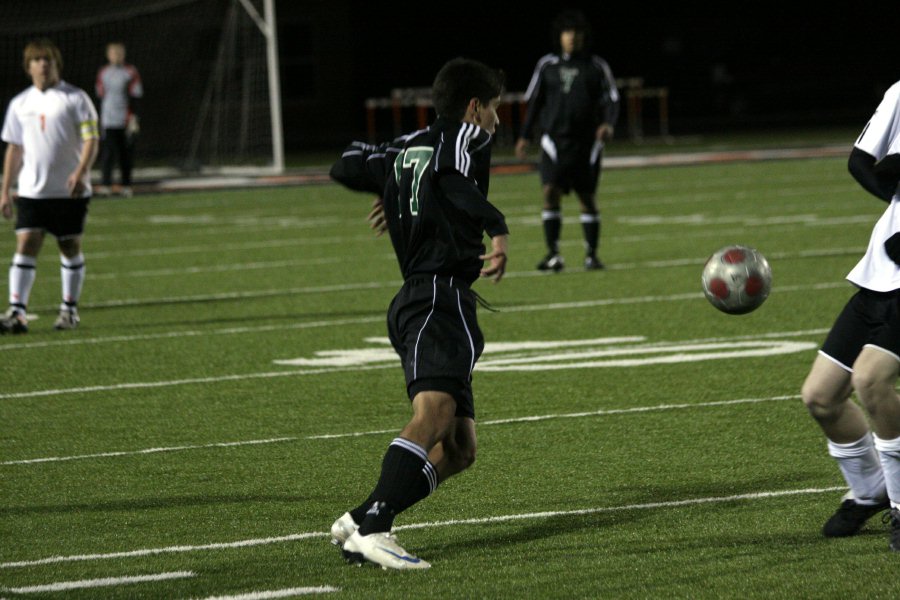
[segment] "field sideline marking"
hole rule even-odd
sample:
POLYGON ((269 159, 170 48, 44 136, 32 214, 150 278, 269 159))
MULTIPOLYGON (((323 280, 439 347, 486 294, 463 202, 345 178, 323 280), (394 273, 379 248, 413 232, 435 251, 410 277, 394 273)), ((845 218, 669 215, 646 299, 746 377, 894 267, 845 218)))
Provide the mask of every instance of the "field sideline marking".
MULTIPOLYGON (((206 444, 151 448, 131 451, 119 451, 69 456, 3 461, 0 466, 21 465, 82 460, 96 458, 109 458, 175 452, 191 450, 273 444, 305 440, 325 440, 380 435, 396 432, 396 428, 369 431, 301 436, 291 436, 231 442, 222 442, 206 444)), ((633 414, 661 411, 726 406, 800 399, 800 394, 775 396, 764 398, 752 398, 695 403, 669 404, 621 409, 602 409, 591 411, 526 416, 489 420, 478 423, 478 427, 543 421, 557 419, 583 418, 594 416, 633 414)))
POLYGON ((306 595, 328 593, 341 591, 341 588, 330 586, 320 586, 316 587, 303 587, 287 588, 278 590, 262 591, 257 591, 233 595, 220 595, 208 597, 202 600, 266 600, 306 595))
MULTIPOLYGON (((698 498, 614 506, 557 511, 538 512, 409 524, 396 527, 395 531, 466 525, 475 525, 571 516, 578 516, 635 510, 643 510, 673 508, 696 505, 774 498, 810 494, 820 494, 847 490, 843 485, 821 488, 810 488, 738 494, 727 496, 698 498)), ((173 546, 158 548, 148 548, 129 551, 48 557, 40 559, 0 563, 0 569, 18 568, 69 562, 78 562, 137 557, 165 554, 250 547, 330 536, 330 532, 306 532, 276 537, 249 539, 231 542, 173 546)))
POLYGON ((102 587, 112 587, 129 584, 161 581, 175 579, 191 578, 197 575, 191 571, 175 571, 148 575, 105 578, 60 582, 42 585, 11 588, 3 588, 2 591, 15 594, 23 594, 64 591, 102 587))

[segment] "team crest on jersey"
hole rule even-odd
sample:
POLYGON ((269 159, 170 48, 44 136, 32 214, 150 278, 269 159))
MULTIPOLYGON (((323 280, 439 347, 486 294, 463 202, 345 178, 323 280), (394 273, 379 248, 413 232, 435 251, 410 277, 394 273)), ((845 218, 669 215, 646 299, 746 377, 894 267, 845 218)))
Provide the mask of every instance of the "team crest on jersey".
POLYGON ((561 67, 559 70, 560 77, 564 93, 568 94, 570 92, 575 80, 580 72, 578 68, 568 67, 561 67))

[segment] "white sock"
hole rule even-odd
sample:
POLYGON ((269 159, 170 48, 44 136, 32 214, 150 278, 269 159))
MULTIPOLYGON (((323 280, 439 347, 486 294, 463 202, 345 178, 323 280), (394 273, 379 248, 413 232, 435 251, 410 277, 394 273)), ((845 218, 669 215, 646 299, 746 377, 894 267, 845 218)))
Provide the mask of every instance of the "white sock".
POLYGON ((36 275, 36 267, 37 261, 36 257, 15 253, 9 272, 9 302, 10 306, 20 308, 23 312, 27 306, 30 294, 36 275))
POLYGON ((875 448, 871 434, 867 433, 863 438, 848 444, 838 444, 828 439, 828 450, 830 455, 836 459, 856 502, 863 504, 876 504, 884 499, 886 495, 885 479, 878 453, 875 448))
POLYGON ((883 470, 888 496, 891 501, 892 508, 900 509, 900 437, 890 440, 884 440, 874 435, 874 445, 878 452, 883 470))
POLYGON ((84 261, 84 257, 81 253, 71 259, 61 255, 61 271, 62 293, 63 304, 68 307, 73 307, 77 304, 81 294, 85 274, 84 261))

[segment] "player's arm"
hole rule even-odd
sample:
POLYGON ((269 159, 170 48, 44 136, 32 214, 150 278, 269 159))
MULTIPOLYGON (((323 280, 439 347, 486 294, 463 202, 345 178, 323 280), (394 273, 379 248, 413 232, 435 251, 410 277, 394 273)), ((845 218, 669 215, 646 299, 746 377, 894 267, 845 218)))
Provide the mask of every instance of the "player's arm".
POLYGON ((455 208, 463 212, 473 219, 483 223, 484 231, 492 238, 497 235, 508 234, 508 229, 503 214, 489 202, 472 180, 457 172, 448 172, 441 175, 437 182, 441 191, 455 208))
POLYGON ((78 164, 75 169, 69 176, 67 180, 67 184, 69 192, 72 197, 81 197, 85 190, 85 180, 89 180, 90 171, 98 155, 99 143, 99 137, 97 121, 94 119, 80 122, 80 128, 82 140, 82 145, 78 164))
POLYGON ((13 212, 11 189, 13 180, 17 179, 18 174, 22 166, 23 150, 22 146, 12 143, 8 143, 4 156, 3 173, 2 190, 0 190, 0 211, 5 219, 11 219, 13 212))
POLYGON ((489 266, 481 271, 482 276, 491 278, 497 283, 504 275, 507 256, 508 236, 509 232, 503 214, 489 202, 472 180, 457 172, 446 172, 438 180, 438 186, 443 194, 454 207, 466 214, 472 219, 482 223, 485 232, 491 238, 492 250, 479 258, 489 262, 489 266))
POLYGON ((900 155, 894 154, 886 156, 880 161, 870 154, 854 146, 848 161, 848 170, 857 182, 867 191, 886 202, 890 202, 897 191, 898 183, 900 179, 900 155))
POLYGON ((528 147, 536 119, 543 105, 545 99, 545 95, 542 91, 544 78, 545 58, 538 62, 528 87, 526 90, 524 99, 527 104, 527 108, 526 112, 515 147, 515 154, 520 160, 526 158, 526 151, 528 147))
POLYGON ((599 125, 594 136, 599 140, 607 141, 613 137, 615 128, 619 117, 621 100, 615 79, 606 61, 594 56, 593 65, 600 73, 603 82, 602 89, 596 109, 599 125))
POLYGON ((354 142, 345 149, 340 159, 333 164, 330 171, 330 176, 333 180, 354 191, 368 192, 383 196, 385 186, 399 149, 389 144, 384 144, 376 146, 360 142, 354 142))

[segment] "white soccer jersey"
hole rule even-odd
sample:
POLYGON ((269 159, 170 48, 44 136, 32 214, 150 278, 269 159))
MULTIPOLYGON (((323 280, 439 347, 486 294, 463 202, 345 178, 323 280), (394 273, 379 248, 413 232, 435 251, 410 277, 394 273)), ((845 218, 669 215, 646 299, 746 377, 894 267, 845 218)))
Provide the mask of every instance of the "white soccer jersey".
MULTIPOLYGON (((895 193, 889 205, 873 229, 866 254, 847 276, 848 280, 860 287, 879 292, 886 292, 900 289, 900 267, 888 256, 884 247, 884 242, 895 233, 900 231, 900 194, 895 193)), ((900 80, 885 92, 883 99, 855 144, 856 147, 880 160, 889 154, 900 153, 900 80)))
MULTIPOLYGON (((17 95, 10 103, 0 136, 4 142, 15 144, 23 148, 23 164, 18 176, 18 195, 27 198, 65 198, 70 196, 67 186, 67 179, 78 167, 84 140, 98 137, 97 112, 88 95, 80 89, 62 81, 43 92, 34 86, 17 95)), ((83 180, 85 197, 91 196, 90 173, 85 173, 83 180)))

